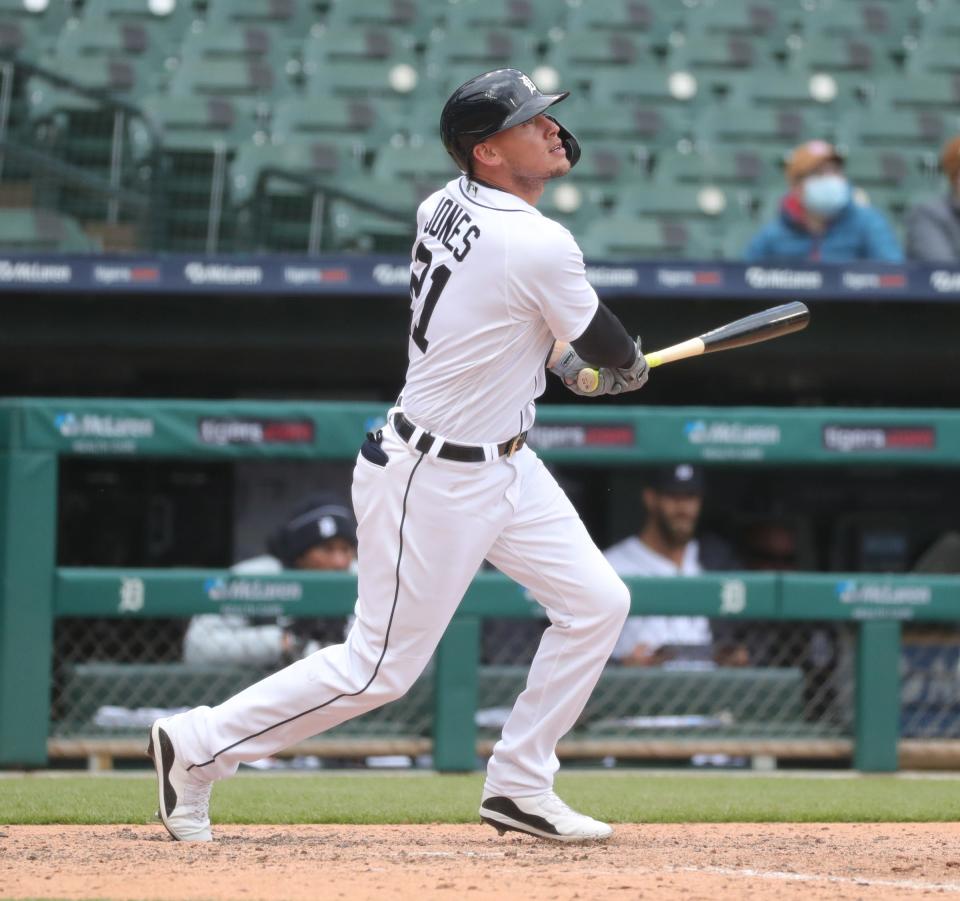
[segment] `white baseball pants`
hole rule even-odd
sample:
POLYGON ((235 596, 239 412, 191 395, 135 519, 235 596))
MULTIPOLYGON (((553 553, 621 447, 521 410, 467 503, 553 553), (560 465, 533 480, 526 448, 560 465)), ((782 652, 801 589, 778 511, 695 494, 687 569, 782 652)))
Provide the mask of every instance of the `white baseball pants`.
POLYGON ((531 666, 526 688, 518 698, 487 768, 487 789, 517 798, 549 791, 559 764, 554 750, 559 739, 574 726, 619 636, 629 608, 629 592, 595 545, 568 498, 532 450, 525 447, 512 456, 481 463, 451 462, 413 450, 386 426, 382 445, 390 460, 384 468, 358 454, 353 483, 353 501, 358 521, 359 567, 356 620, 344 644, 323 649, 262 680, 214 708, 199 707, 170 720, 170 732, 177 752, 195 774, 215 779, 233 775, 240 762, 260 759, 404 695, 424 669, 484 557, 527 589, 546 610, 550 621, 531 666))

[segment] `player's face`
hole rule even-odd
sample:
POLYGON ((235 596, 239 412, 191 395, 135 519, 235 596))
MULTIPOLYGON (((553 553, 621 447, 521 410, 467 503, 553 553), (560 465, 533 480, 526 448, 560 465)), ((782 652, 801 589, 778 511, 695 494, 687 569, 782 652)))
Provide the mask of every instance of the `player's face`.
POLYGON ((503 166, 512 178, 519 180, 544 180, 564 176, 570 169, 570 164, 559 137, 559 127, 547 115, 542 114, 487 139, 495 148, 503 166))
POLYGON ((660 531, 669 544, 676 546, 684 545, 694 537, 702 505, 702 497, 695 494, 680 494, 652 492, 648 500, 649 512, 656 522, 660 531))
POLYGON ((305 552, 296 562, 296 568, 303 569, 327 571, 348 569, 356 556, 354 546, 348 541, 342 538, 331 538, 320 545, 316 545, 305 552))

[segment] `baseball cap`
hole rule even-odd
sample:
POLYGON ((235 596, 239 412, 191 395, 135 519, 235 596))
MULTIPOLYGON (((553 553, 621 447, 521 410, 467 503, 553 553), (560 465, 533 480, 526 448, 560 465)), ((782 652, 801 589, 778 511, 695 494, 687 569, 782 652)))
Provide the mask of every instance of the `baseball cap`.
POLYGON ((955 180, 960 169, 960 135, 954 137, 945 144, 941 154, 941 167, 951 182, 955 180))
POLYGON ((702 494, 704 487, 704 472, 700 467, 687 463, 682 463, 660 468, 656 470, 651 481, 651 487, 662 493, 685 494, 702 494))
POLYGON ((335 538, 342 538, 356 546, 356 523, 351 509, 337 495, 322 493, 310 498, 293 511, 289 519, 270 536, 267 543, 268 550, 289 568, 309 549, 335 538))
POLYGON ((832 160, 842 164, 845 159, 832 144, 822 140, 812 140, 800 145, 793 150, 786 163, 786 175, 789 181, 793 181, 806 176, 825 161, 832 160))

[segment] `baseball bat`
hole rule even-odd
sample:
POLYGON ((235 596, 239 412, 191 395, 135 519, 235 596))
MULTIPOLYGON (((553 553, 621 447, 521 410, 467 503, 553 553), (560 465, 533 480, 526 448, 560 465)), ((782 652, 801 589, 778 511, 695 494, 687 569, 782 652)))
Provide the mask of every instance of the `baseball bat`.
MULTIPOLYGON (((810 314, 805 304, 795 301, 755 313, 723 325, 699 336, 662 349, 643 354, 650 368, 703 354, 736 348, 762 342, 804 329, 809 322, 810 314)), ((594 391, 599 383, 599 375, 596 369, 588 368, 580 371, 577 381, 582 391, 594 391)))

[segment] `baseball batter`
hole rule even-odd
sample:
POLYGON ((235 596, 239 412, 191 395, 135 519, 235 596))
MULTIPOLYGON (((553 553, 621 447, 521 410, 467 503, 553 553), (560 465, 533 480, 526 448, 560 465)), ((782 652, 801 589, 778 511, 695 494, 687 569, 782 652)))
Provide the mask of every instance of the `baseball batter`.
POLYGON ((612 828, 571 809, 553 793, 557 741, 575 724, 619 636, 629 608, 629 591, 592 541, 572 504, 524 439, 534 420, 534 401, 545 388, 545 362, 578 394, 576 374, 588 364, 601 369, 597 393, 616 394, 643 386, 648 369, 638 346, 587 283, 581 252, 570 233, 534 208, 548 179, 565 176, 581 155, 577 140, 546 111, 568 94, 544 94, 519 70, 501 69, 475 77, 452 93, 441 114, 442 141, 464 174, 424 201, 418 211, 410 283, 412 313, 407 381, 383 431, 368 435, 357 456, 352 489, 359 541, 357 618, 343 645, 325 648, 259 682, 216 707, 201 707, 153 723, 148 750, 157 770, 161 819, 174 839, 210 840, 209 799, 213 781, 232 775, 241 761, 256 761, 403 695, 424 670, 457 606, 484 558, 519 583, 544 606, 550 620, 520 695, 489 761, 479 814, 491 826, 563 841, 604 839, 612 828))

